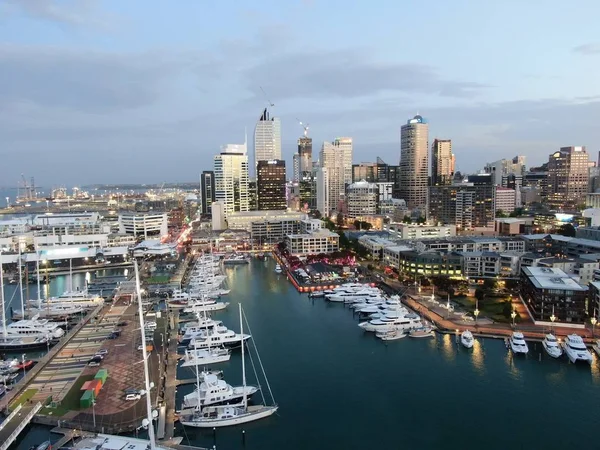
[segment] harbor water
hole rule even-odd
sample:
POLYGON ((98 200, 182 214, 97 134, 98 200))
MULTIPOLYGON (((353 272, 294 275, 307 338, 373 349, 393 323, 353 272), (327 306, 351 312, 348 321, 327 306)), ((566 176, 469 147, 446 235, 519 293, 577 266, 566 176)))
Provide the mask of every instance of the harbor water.
MULTIPOLYGON (((298 293, 284 277, 275 273, 273 261, 254 261, 250 264, 224 268, 231 293, 223 299, 232 302, 227 310, 213 315, 231 329, 239 330, 237 303, 242 303, 279 409, 275 416, 243 426, 206 431, 177 425, 176 435, 184 437, 183 444, 222 449, 277 449, 296 450, 389 448, 424 449, 483 448, 487 450, 513 448, 563 449, 573 445, 577 448, 597 448, 596 426, 598 422, 597 404, 600 399, 600 363, 596 357, 591 367, 568 364, 566 359, 552 360, 544 355, 540 344, 531 343, 528 357, 514 357, 506 349, 503 340, 478 340, 471 351, 460 347, 453 335, 439 335, 430 339, 405 339, 385 343, 359 329, 350 309, 298 293)), ((229 384, 241 385, 241 365, 237 349, 230 362, 210 368, 222 368, 229 384)), ((35 427, 16 448, 25 449, 48 438, 48 430, 35 427)), ((184 394, 191 392, 194 385, 180 386, 177 396, 179 405, 184 394)), ((248 384, 256 383, 251 364, 247 360, 248 384)), ((180 369, 180 378, 192 378, 194 373, 188 369, 180 369)))

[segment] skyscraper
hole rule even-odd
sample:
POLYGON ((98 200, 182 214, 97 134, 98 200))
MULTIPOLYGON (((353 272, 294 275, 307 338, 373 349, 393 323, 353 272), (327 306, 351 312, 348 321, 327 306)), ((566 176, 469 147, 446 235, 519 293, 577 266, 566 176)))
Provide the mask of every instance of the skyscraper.
POLYGON ((215 199, 215 175, 213 171, 203 171, 201 175, 201 191, 200 189, 201 213, 204 214, 211 214, 211 206, 215 199))
POLYGON ((420 115, 416 115, 413 119, 408 120, 406 125, 401 126, 401 145, 400 168, 400 175, 402 182, 400 190, 400 195, 406 202, 409 209, 419 208, 425 211, 427 207, 428 189, 428 156, 429 152, 428 139, 428 125, 426 120, 420 115))
POLYGON ((221 153, 214 157, 215 200, 223 203, 223 212, 226 217, 229 213, 249 210, 248 164, 247 148, 247 144, 229 144, 221 148, 221 153))
POLYGON ((255 169, 259 161, 272 160, 282 160, 281 143, 281 124, 279 118, 271 118, 267 108, 265 108, 256 125, 254 139, 254 153, 255 169))
POLYGON ((548 165, 548 203, 552 208, 559 209, 575 209, 579 205, 585 202, 585 197, 588 190, 589 173, 588 170, 589 156, 585 147, 579 146, 572 147, 563 147, 558 151, 550 155, 548 165))
POLYGON ((452 145, 451 140, 434 139, 431 150, 432 156, 431 186, 443 185, 447 185, 451 184, 454 176, 455 166, 455 156, 452 152, 452 145))
POLYGON ((259 161, 257 168, 257 182, 258 210, 287 210, 286 189, 286 174, 285 161, 281 160, 271 160, 269 161, 259 161))
POLYGON ((298 146, 299 163, 299 167, 300 179, 307 175, 310 175, 312 172, 312 138, 310 138, 305 135, 304 137, 300 137, 297 142, 298 146))
POLYGON ((338 210, 339 201, 344 197, 346 185, 352 183, 352 138, 336 138, 332 143, 324 142, 320 154, 319 160, 321 169, 326 169, 325 171, 321 170, 317 176, 317 207, 323 216, 328 216, 338 210))

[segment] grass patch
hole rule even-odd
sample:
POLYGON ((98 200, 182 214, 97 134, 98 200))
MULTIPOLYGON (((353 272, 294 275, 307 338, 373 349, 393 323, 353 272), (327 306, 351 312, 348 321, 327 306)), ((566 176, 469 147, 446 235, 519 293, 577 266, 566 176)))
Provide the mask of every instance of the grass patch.
MULTIPOLYGON (((484 316, 500 323, 511 323, 512 319, 510 316, 512 309, 510 298, 504 296, 500 297, 494 296, 486 296, 483 301, 479 302, 478 307, 480 311, 480 317, 484 316)), ((452 301, 460 305, 464 309, 472 314, 476 306, 476 301, 475 297, 460 296, 452 298, 452 301)), ((516 317, 516 322, 519 322, 519 316, 516 317)))
POLYGON ((148 284, 165 284, 169 282, 170 280, 170 276, 166 275, 168 276, 155 276, 151 277, 145 281, 148 284))
POLYGON ((69 391, 63 399, 60 405, 55 408, 47 407, 42 408, 41 414, 50 415, 50 414, 56 417, 61 417, 71 411, 78 410, 80 409, 80 399, 83 394, 81 388, 85 382, 90 381, 94 379, 95 373, 90 375, 85 375, 78 378, 74 383, 69 391))
POLYGON ((15 408, 20 404, 24 404, 28 402, 37 392, 39 390, 35 389, 27 389, 16 399, 11 403, 10 408, 11 410, 15 408))

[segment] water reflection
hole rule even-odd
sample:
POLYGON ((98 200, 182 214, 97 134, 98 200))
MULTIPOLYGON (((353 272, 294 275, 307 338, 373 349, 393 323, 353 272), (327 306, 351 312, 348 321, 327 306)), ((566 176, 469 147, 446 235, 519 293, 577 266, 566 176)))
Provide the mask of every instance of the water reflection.
POLYGON ((515 362, 515 357, 513 353, 509 350, 507 348, 506 354, 504 360, 508 368, 508 371, 511 377, 515 380, 520 380, 521 378, 521 371, 516 367, 515 362))
POLYGON ((600 361, 594 351, 593 354, 593 361, 590 369, 592 380, 594 384, 600 384, 600 366, 599 368, 600 361))
POLYGON ((484 349, 482 341, 474 338, 474 344, 471 350, 472 354, 471 357, 471 361, 476 372, 481 375, 485 374, 484 349))
POLYGON ((450 361, 454 361, 455 359, 454 339, 454 335, 448 334, 443 334, 442 337, 441 344, 442 354, 446 360, 450 361))

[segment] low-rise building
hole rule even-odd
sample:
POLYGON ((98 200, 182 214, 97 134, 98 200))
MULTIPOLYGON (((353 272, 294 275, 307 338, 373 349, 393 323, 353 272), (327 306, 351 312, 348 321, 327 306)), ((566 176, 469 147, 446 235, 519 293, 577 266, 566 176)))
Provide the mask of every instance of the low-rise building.
POLYGON ((124 212, 119 215, 119 234, 131 234, 135 236, 143 236, 144 238, 162 236, 168 234, 168 221, 166 213, 142 213, 124 212))
POLYGON ((520 218, 497 218, 495 222, 495 231, 498 235, 505 236, 514 236, 523 234, 531 232, 533 225, 534 217, 522 217, 520 218))
POLYGON ((410 247, 403 245, 383 248, 383 261, 389 266, 397 269, 400 273, 411 276, 420 277, 435 276, 462 277, 462 259, 460 255, 452 253, 428 252, 418 252, 410 247))
POLYGON ((417 224, 395 223, 390 223, 387 228, 391 235, 400 239, 417 239, 440 238, 456 236, 456 225, 435 225, 417 224))
POLYGON ((299 221, 307 219, 309 217, 306 213, 282 210, 257 210, 255 211, 249 211, 229 213, 227 216, 227 228, 233 230, 244 230, 248 232, 252 232, 252 224, 256 222, 289 221, 299 221))
POLYGON ((553 314, 556 318, 554 325, 559 326, 564 323, 570 326, 577 325, 583 325, 587 320, 589 313, 588 300, 589 290, 587 286, 582 286, 560 269, 547 267, 522 267, 521 272, 521 298, 526 307, 529 314, 536 324, 552 324, 551 318, 553 314))
POLYGON ((290 254, 296 256, 302 256, 318 254, 328 254, 339 250, 339 235, 327 229, 319 229, 311 232, 286 235, 285 239, 286 247, 290 254))

